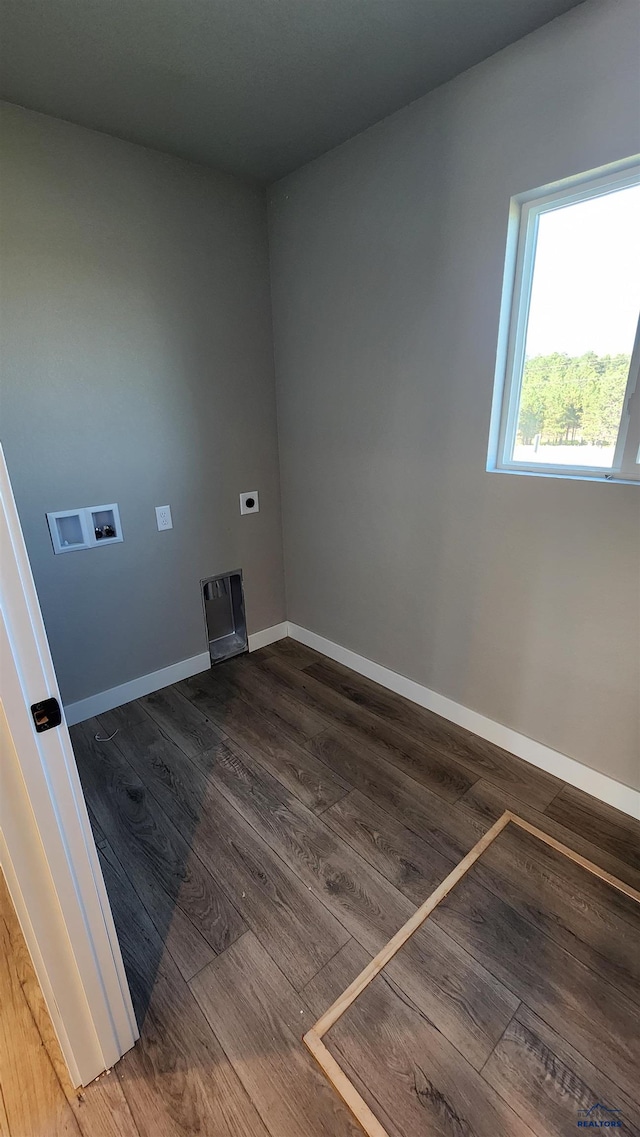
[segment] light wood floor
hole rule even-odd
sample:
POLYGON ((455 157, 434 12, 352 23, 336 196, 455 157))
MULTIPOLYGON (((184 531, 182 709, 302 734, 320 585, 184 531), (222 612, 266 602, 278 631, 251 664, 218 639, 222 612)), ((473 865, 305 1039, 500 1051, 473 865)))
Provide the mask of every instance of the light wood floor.
POLYGON ((77 1092, 72 1087, 3 875, 0 871, 0 1137, 138 1137, 138 1133, 115 1071, 101 1076, 88 1088, 77 1092))
MULTIPOLYGON (((609 807, 291 641, 284 641, 72 728, 74 744, 141 1031, 141 1041, 110 1074, 75 1099, 40 1039, 45 1030, 27 992, 24 950, 10 930, 1 985, 4 1034, 20 1040, 13 1063, 0 1065, 9 1137, 55 1137, 59 1134, 130 1137, 351 1137, 361 1132, 304 1049, 300 1037, 505 809, 511 809, 638 889, 640 885, 640 825, 609 807)), ((522 832, 504 834, 326 1038, 392 1137, 563 1137, 596 1101, 623 1111, 624 1132, 638 1132, 637 1073, 640 1056, 640 907, 522 832)))

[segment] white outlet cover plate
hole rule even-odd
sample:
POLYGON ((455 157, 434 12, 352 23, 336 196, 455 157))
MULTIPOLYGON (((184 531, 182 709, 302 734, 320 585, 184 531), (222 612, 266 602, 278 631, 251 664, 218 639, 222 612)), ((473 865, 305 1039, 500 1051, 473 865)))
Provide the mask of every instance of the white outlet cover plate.
POLYGON ((258 491, 250 491, 240 494, 240 512, 242 515, 246 514, 259 512, 259 498, 258 491), (252 505, 248 504, 253 501, 252 505))
POLYGON ((171 529, 173 528, 170 505, 160 506, 155 507, 157 526, 159 531, 171 529))

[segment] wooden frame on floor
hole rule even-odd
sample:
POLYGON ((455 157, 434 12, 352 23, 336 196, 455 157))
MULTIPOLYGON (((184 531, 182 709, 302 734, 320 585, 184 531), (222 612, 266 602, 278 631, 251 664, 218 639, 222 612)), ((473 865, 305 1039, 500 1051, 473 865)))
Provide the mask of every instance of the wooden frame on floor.
POLYGON ((362 1128, 367 1137, 390 1137, 386 1131, 322 1041, 323 1037, 429 916, 499 835, 510 823, 515 824, 640 904, 640 892, 620 880, 512 812, 507 810, 501 816, 359 975, 303 1037, 303 1041, 327 1077, 362 1128))

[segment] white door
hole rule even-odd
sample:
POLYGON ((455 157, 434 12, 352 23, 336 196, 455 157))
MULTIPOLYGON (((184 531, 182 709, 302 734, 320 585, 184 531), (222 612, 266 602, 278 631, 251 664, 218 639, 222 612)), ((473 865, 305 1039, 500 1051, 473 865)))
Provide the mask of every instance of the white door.
POLYGON ((73 1083, 85 1085, 116 1062, 135 1042, 138 1033, 121 956, 64 714, 60 725, 37 733, 31 705, 53 697, 62 708, 58 687, 4 456, 0 446, 0 861, 73 1083))

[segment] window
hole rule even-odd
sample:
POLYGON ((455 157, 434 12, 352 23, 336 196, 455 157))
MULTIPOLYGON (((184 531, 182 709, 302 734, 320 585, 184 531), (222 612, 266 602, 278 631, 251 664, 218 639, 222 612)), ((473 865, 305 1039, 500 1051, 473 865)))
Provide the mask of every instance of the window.
POLYGON ((640 388, 635 396, 640 366, 640 166, 627 164, 608 175, 581 179, 556 190, 539 190, 512 200, 512 222, 505 279, 488 469, 550 476, 640 481, 640 388))

